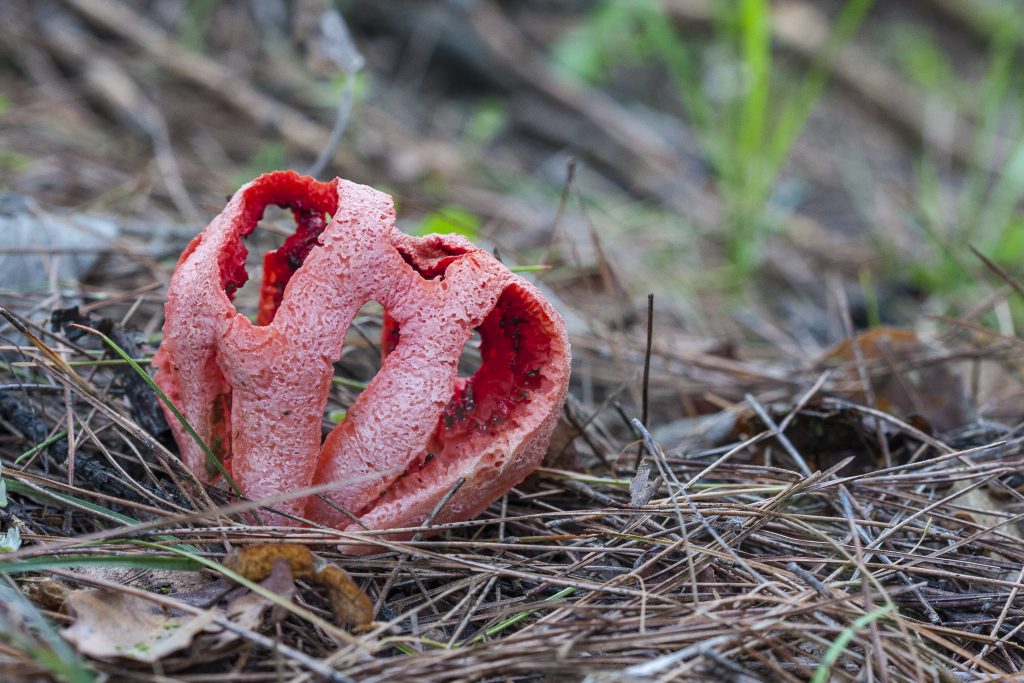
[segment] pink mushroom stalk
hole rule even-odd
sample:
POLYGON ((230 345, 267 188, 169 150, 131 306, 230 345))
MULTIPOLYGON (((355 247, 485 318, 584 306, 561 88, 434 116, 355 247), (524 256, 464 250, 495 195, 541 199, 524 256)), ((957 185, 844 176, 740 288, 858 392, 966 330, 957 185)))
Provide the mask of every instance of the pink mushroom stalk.
MULTIPOLYGON (((534 286, 464 238, 454 235, 407 236, 396 229, 392 198, 376 190, 339 179, 322 183, 289 171, 265 174, 238 190, 222 213, 184 250, 173 275, 165 308, 164 340, 154 360, 157 381, 247 496, 256 499, 328 482, 337 484, 323 494, 331 505, 316 497, 291 499, 275 507, 318 523, 343 529, 353 523, 338 507, 353 513, 369 529, 417 527, 461 477, 466 482, 434 517, 435 524, 472 518, 522 480, 542 461, 566 393, 570 366, 570 350, 563 320, 534 286), (376 300, 385 309, 382 368, 326 439, 321 439, 322 417, 346 331, 361 306, 376 300), (245 236, 252 232, 270 203, 291 209, 298 227, 279 249, 266 253, 256 322, 237 312, 232 295, 247 281, 245 236), (458 359, 475 330, 481 338, 482 366, 471 378, 458 378, 458 359)), ((218 469, 207 462, 203 449, 168 415, 185 463, 203 480, 216 479, 218 469)))

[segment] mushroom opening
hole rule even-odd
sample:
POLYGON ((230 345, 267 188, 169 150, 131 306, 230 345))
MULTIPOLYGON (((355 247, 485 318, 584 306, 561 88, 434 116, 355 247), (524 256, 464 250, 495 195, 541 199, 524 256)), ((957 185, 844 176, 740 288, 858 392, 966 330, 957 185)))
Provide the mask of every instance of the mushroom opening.
POLYGON ((379 371, 382 358, 385 353, 383 344, 384 336, 382 331, 386 320, 391 320, 379 302, 371 300, 363 305, 356 314, 348 328, 342 347, 342 355, 334 364, 333 387, 324 411, 323 436, 327 436, 334 427, 345 419, 348 409, 355 403, 362 391, 373 379, 379 371))
MULTIPOLYGON (((408 466, 377 498, 355 514, 364 516, 385 499, 401 496, 406 487, 419 488, 429 484, 463 459, 488 452, 486 465, 496 478, 507 464, 503 451, 489 451, 488 446, 498 434, 515 430, 527 416, 529 405, 541 394, 559 391, 559 384, 544 375, 544 368, 550 367, 554 350, 543 312, 519 285, 511 284, 503 291, 496 304, 464 348, 454 393, 445 406, 424 450, 417 455, 408 466), (471 368, 471 376, 463 376, 463 367, 471 368)), ((391 337, 398 338, 400 332, 394 322, 385 319, 385 344, 391 337)))
POLYGON ((416 254, 412 253, 399 245, 395 248, 408 266, 426 280, 444 280, 446 269, 468 251, 468 250, 428 236, 423 244, 417 245, 416 254))
POLYGON ((297 230, 285 239, 280 248, 264 253, 263 270, 256 325, 267 325, 272 321, 283 299, 285 289, 290 279, 300 268, 313 249, 322 245, 318 238, 329 222, 325 212, 315 209, 304 209, 292 208, 297 230))
POLYGON ((505 289, 494 308, 479 327, 481 366, 470 378, 458 380, 455 391, 440 418, 432 440, 441 459, 457 458, 471 451, 476 441, 490 436, 516 421, 538 392, 552 391, 553 385, 544 377, 543 369, 550 364, 551 340, 542 323, 537 306, 518 285, 512 284, 505 289))
POLYGON ((482 361, 481 350, 482 340, 478 329, 474 329, 472 335, 463 348, 458 364, 458 369, 459 377, 470 377, 478 371, 482 365, 482 361))
POLYGON ((231 302, 250 280, 247 263, 250 259, 249 242, 255 240, 253 246, 274 247, 264 251, 258 299, 256 303, 256 325, 264 326, 272 321, 283 299, 285 289, 289 281, 316 247, 323 246, 318 239, 330 221, 330 212, 336 208, 337 196, 332 191, 310 193, 308 186, 296 184, 293 177, 283 174, 274 181, 254 186, 241 213, 241 219, 235 226, 219 256, 221 286, 231 302), (261 227, 267 208, 273 205, 290 211, 295 227, 290 234, 286 228, 271 227, 277 221, 267 221, 268 225, 254 236, 257 227, 261 227))

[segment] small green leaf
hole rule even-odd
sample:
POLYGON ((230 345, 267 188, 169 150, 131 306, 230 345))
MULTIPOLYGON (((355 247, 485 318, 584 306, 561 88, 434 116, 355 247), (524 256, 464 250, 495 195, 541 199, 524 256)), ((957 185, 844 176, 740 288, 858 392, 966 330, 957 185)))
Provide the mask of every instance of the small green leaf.
POLYGON ((505 106, 500 100, 488 98, 479 102, 474 109, 465 126, 464 131, 465 139, 479 146, 487 146, 493 141, 506 125, 508 116, 505 106))
POLYGON ((13 552, 19 549, 22 542, 19 530, 15 527, 10 527, 4 536, 0 536, 0 553, 13 552))
POLYGON ((483 222, 474 214, 460 207, 452 205, 448 205, 424 217, 418 228, 414 231, 415 235, 420 236, 434 233, 443 234, 461 234, 471 240, 476 240, 483 222))

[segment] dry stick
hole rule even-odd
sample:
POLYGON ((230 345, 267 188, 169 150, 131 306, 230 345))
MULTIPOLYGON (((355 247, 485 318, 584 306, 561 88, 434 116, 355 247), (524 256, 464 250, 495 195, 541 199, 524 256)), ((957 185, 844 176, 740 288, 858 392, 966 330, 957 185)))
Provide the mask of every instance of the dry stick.
MULTIPOLYGON (((179 512, 189 511, 176 505, 170 501, 165 501, 149 491, 128 474, 98 436, 99 429, 93 430, 87 422, 81 421, 79 423, 85 435, 105 457, 107 461, 121 476, 126 486, 141 496, 141 500, 147 500, 164 503, 173 507, 179 512)), ((74 484, 70 480, 68 484, 74 484)))
POLYGON ((804 476, 809 478, 813 473, 803 457, 790 441, 756 398, 752 394, 746 393, 745 399, 752 407, 771 435, 776 438, 804 476))
POLYGON ((317 177, 326 169, 330 161, 336 156, 337 150, 351 115, 353 101, 354 81, 356 73, 353 69, 345 73, 345 79, 335 117, 335 121, 331 130, 329 137, 313 163, 304 174, 313 177, 317 177))
MULTIPOLYGON (((147 432, 100 401, 92 384, 84 379, 58 354, 28 328, 24 321, 4 307, 0 306, 0 314, 36 346, 46 359, 57 367, 51 367, 38 359, 33 359, 37 366, 49 374, 67 389, 77 394, 141 442, 151 448, 162 461, 171 478, 178 487, 188 495, 189 489, 184 486, 184 482, 177 474, 177 469, 168 465, 168 462, 180 462, 147 432)), ((211 506, 214 505, 200 486, 201 494, 211 506)), ((192 473, 185 470, 186 474, 198 485, 192 473)), ((64 343, 68 342, 54 335, 46 333, 64 343)), ((195 500, 191 500, 194 506, 199 507, 195 500)), ((70 445, 73 445, 73 435, 71 435, 70 445)))
POLYGON ((27 325, 15 314, 5 307, 0 306, 0 313, 15 329, 29 340, 42 354, 45 358, 55 366, 60 368, 70 380, 76 383, 80 388, 90 393, 95 389, 79 375, 67 361, 46 344, 41 338, 31 331, 27 325))
MULTIPOLYGON (((24 546, 16 551, 0 555, 0 564, 15 562, 23 558, 50 555, 73 547, 91 542, 143 535, 147 532, 158 531, 169 525, 182 525, 205 519, 217 519, 258 509, 296 498, 302 498, 337 487, 337 482, 327 482, 318 485, 295 490, 253 501, 249 501, 178 515, 166 515, 166 511, 156 510, 166 516, 160 519, 80 535, 76 537, 52 541, 31 546, 24 546)), ((340 539, 356 544, 376 543, 390 550, 403 550, 401 545, 360 535, 319 526, 319 533, 330 533, 332 540, 326 542, 338 543, 340 539)), ((33 482, 41 480, 50 485, 40 476, 5 470, 5 477, 17 478, 34 487, 44 494, 49 493, 33 482)), ((355 480, 388 476, 396 472, 388 471, 360 477, 355 480)), ((119 524, 124 524, 122 519, 110 518, 119 524)), ((74 501, 61 501, 67 505, 75 505, 74 501)), ((88 510, 92 514, 103 514, 95 510, 88 510)), ((67 486, 54 481, 55 486, 67 486)), ((90 494, 102 498, 100 494, 90 494)))
MULTIPOLYGON (((402 550, 419 556, 424 559, 439 561, 446 559, 464 567, 477 569, 494 577, 505 576, 530 580, 538 580, 537 576, 500 567, 485 565, 479 562, 464 559, 459 557, 445 556, 434 553, 427 552, 417 548, 409 549, 382 541, 382 545, 390 545, 393 550, 402 550)), ((633 597, 638 597, 638 591, 611 586, 607 583, 601 584, 584 580, 570 581, 555 577, 548 576, 541 579, 551 584, 603 593, 617 594, 633 597)), ((334 662, 348 654, 348 650, 342 649, 330 656, 327 661, 334 662)), ((675 608, 677 603, 663 598, 657 602, 675 608)), ((645 593, 639 593, 639 597, 644 597, 645 593)))
POLYGON ((795 405, 778 425, 778 430, 780 433, 785 432, 790 423, 807 405, 810 401, 822 388, 833 372, 832 368, 822 372, 814 383, 797 401, 795 405))
POLYGON ((574 156, 570 156, 566 162, 566 176, 563 186, 557 211, 554 219, 548 244, 543 258, 541 263, 545 264, 549 264, 551 259, 553 248, 560 231, 561 224, 565 214, 572 187, 575 180, 577 168, 577 161, 574 156))
MULTIPOLYGON (((989 444, 956 451, 950 448, 937 448, 940 452, 944 450, 949 451, 930 459, 917 461, 873 471, 836 479, 830 482, 822 483, 822 488, 857 481, 864 480, 868 483, 878 481, 925 475, 919 474, 896 475, 891 473, 899 472, 910 469, 916 469, 925 471, 951 459, 958 459, 964 462, 964 456, 982 453, 990 450, 994 451, 993 456, 998 455, 1000 448, 1008 445, 1012 442, 1004 441, 997 441, 989 444)), ((968 461, 968 467, 979 467, 984 466, 968 461)), ((1024 438, 1017 440, 1023 442, 1024 438)), ((926 445, 933 447, 931 443, 926 445)))
MULTIPOLYGON (((547 58, 532 45, 497 5, 477 3, 470 14, 470 21, 476 37, 485 48, 490 58, 524 91, 539 94, 543 103, 556 106, 558 110, 571 113, 574 121, 583 120, 593 124, 598 141, 590 140, 584 151, 604 166, 628 187, 640 190, 639 194, 656 197, 690 214, 696 210, 680 194, 669 191, 667 180, 679 169, 672 148, 654 128, 602 92, 558 77, 550 67, 547 58)), ((557 125, 549 118, 544 121, 544 133, 550 138, 557 125)), ((574 141, 563 132, 557 136, 570 146, 574 141)), ((529 117, 524 117, 523 124, 530 125, 529 117)))
POLYGON ((1003 268, 989 258, 973 245, 969 245, 970 249, 975 256, 981 260, 986 267, 992 271, 1011 287, 1019 296, 1024 297, 1024 285, 1016 278, 1011 275, 1003 268))
MULTIPOLYGON (((605 468, 614 475, 615 470, 612 464, 607 458, 603 449, 599 448, 592 437, 587 431, 587 427, 592 420, 596 417, 596 414, 589 419, 586 423, 580 423, 570 406, 571 397, 567 401, 563 408, 563 414, 571 426, 578 432, 580 436, 591 449, 594 454, 605 468)), ((614 394, 610 397, 614 398, 614 394)))
MULTIPOLYGON (((955 457, 969 467, 973 467, 974 463, 966 458, 965 455, 984 450, 1000 445, 1005 442, 999 441, 980 447, 958 451, 900 419, 886 412, 832 397, 827 397, 823 403, 862 412, 877 418, 882 422, 888 422, 907 434, 945 454, 955 457)), ((1000 479, 995 479, 994 483, 999 487, 1001 491, 1019 501, 1024 501, 1024 495, 1018 492, 1000 479)), ((899 469, 899 467, 886 468, 886 471, 899 469)))
MULTIPOLYGON (((149 491, 125 472, 108 451, 101 441, 94 436, 89 425, 99 410, 92 406, 84 420, 78 419, 82 429, 92 436, 92 440, 100 451, 104 453, 107 460, 122 476, 127 490, 135 490, 143 496, 142 500, 148 499, 157 500, 170 506, 180 512, 188 511, 172 501, 163 484, 159 482, 147 461, 123 431, 114 430, 117 435, 136 456, 138 461, 154 485, 166 498, 161 497, 149 491)), ((112 384, 108 384, 98 392, 98 399, 109 400, 108 392, 112 384)), ((99 366, 93 368, 87 379, 90 384, 94 384, 94 377, 99 366)), ((136 302, 125 316, 125 324, 132 311, 142 302, 137 298, 136 302)), ((54 337, 63 344, 72 345, 64 338, 54 337)), ((103 359, 108 355, 110 349, 103 347, 103 359)), ((107 424, 103 429, 112 425, 107 424)))
POLYGON ((73 62, 73 66, 82 68, 85 84, 105 105, 131 121, 149 137, 153 146, 155 160, 171 200, 184 218, 191 222, 198 222, 200 214, 188 194, 172 146, 166 122, 159 108, 148 97, 131 76, 114 61, 92 48, 83 28, 67 14, 47 18, 40 27, 48 49, 59 54, 65 62, 73 62))
MULTIPOLYGON (((638 420, 633 419, 632 423, 642 436, 645 443, 652 454, 660 473, 666 482, 672 481, 676 487, 676 492, 682 496, 690 511, 698 521, 701 526, 731 559, 775 593, 781 598, 787 597, 784 592, 766 579, 734 550, 711 525, 703 514, 698 509, 685 489, 666 462, 663 467, 664 456, 648 431, 638 420)), ((685 528, 681 511, 676 500, 676 493, 671 493, 670 497, 675 504, 681 531, 685 528)))
POLYGON ((158 458, 173 482, 189 499, 196 508, 200 507, 199 503, 192 495, 192 491, 197 491, 205 504, 211 508, 216 507, 206 490, 191 471, 184 467, 180 460, 150 434, 106 404, 99 400, 90 392, 84 390, 67 379, 64 374, 42 362, 36 365, 60 383, 69 388, 122 429, 152 451, 158 458))
POLYGON ((754 436, 749 438, 726 451, 723 455, 710 464, 697 474, 686 481, 683 485, 684 490, 690 488, 710 473, 719 467, 736 454, 758 443, 771 437, 773 433, 769 430, 765 430, 754 436))
MULTIPOLYGON (((930 623, 934 625, 940 625, 943 621, 919 588, 913 588, 912 592, 924 610, 930 623)), ((839 486, 839 502, 843 513, 850 519, 854 519, 853 513, 854 503, 853 499, 846 486, 839 486)), ((853 540, 859 548, 861 542, 868 543, 867 548, 875 550, 872 546, 878 539, 872 539, 870 532, 861 525, 855 523, 854 528, 858 537, 853 540)), ((899 566, 886 555, 876 551, 868 555, 864 562, 868 561, 872 555, 877 556, 881 563, 890 567, 895 567, 899 566)), ((911 586, 915 584, 908 575, 898 568, 895 572, 896 577, 907 586, 911 586)), ((830 576, 828 580, 833 578, 840 572, 838 570, 830 576)), ((862 518, 867 518, 863 511, 859 511, 862 518)), ((852 578, 856 579, 856 570, 852 578)))
MULTIPOLYGON (((3 473, 6 478, 19 481, 29 485, 34 485, 39 491, 43 491, 43 486, 61 492, 78 497, 90 497, 94 499, 109 502, 129 509, 136 510, 157 516, 168 513, 165 509, 155 507, 136 501, 126 499, 97 491, 83 489, 77 486, 70 486, 58 480, 49 479, 41 475, 35 475, 24 471, 7 468, 3 473)), ((117 519, 118 523, 123 523, 122 519, 117 519)))
MULTIPOLYGON (((474 603, 465 613, 457 626, 448 642, 448 647, 452 648, 459 638, 472 617, 477 611, 481 604, 496 582, 498 577, 492 576, 487 580, 474 603)), ((472 594, 467 593, 467 598, 472 594)))
MULTIPOLYGON (((990 637, 997 638, 996 645, 1001 648, 1006 641, 1014 635, 1022 628, 1024 628, 1024 620, 1004 636, 999 637, 998 634, 1018 594, 1018 588, 1014 586, 1008 594, 1000 613, 990 632, 990 637)), ((975 669, 990 650, 992 644, 986 642, 981 651, 973 661, 971 666, 971 670, 975 669)), ((1017 577, 1017 583, 1024 582, 1024 566, 1022 566, 1017 577)))
MULTIPOLYGON (((649 391, 650 371, 653 335, 654 292, 648 294, 647 309, 646 346, 644 360, 642 382, 642 395, 641 422, 646 428, 649 418, 649 391)), ((643 457, 644 442, 643 439, 638 447, 634 468, 634 472, 638 471, 643 457)))
MULTIPOLYGON (((844 506, 844 511, 851 533, 854 548, 855 566, 863 571, 865 579, 860 586, 864 601, 864 610, 865 614, 872 612, 874 608, 870 588, 872 582, 869 577, 870 573, 866 568, 864 564, 865 559, 859 533, 859 529, 853 517, 852 510, 849 506, 844 506)), ((879 642, 877 628, 871 628, 872 649, 875 655, 880 657, 880 675, 887 681, 888 677, 885 665, 884 653, 879 642)), ((874 621, 870 626, 875 626, 874 621)))
MULTIPOLYGON (((66 409, 66 436, 65 438, 67 447, 66 460, 66 472, 68 485, 73 485, 75 477, 75 457, 77 449, 77 442, 74 431, 74 414, 70 388, 65 387, 64 398, 66 409)), ((64 516, 63 527, 63 531, 66 535, 70 532, 72 519, 70 510, 66 510, 64 516)))
MULTIPOLYGON (((877 408, 877 401, 874 389, 864 363, 864 359, 859 339, 854 329, 850 312, 848 299, 844 288, 833 280, 834 288, 838 301, 840 315, 845 334, 850 344, 854 357, 858 376, 862 384, 866 401, 872 408, 877 408)), ((892 467, 891 454, 881 424, 877 424, 876 429, 876 436, 886 467, 892 467)))
MULTIPOLYGON (((858 562, 857 558, 851 557, 844 547, 826 534, 798 520, 797 526, 817 537, 834 548, 835 554, 842 558, 846 562, 853 564, 858 562)), ((923 584, 915 583, 909 584, 903 588, 893 588, 885 590, 877 577, 869 572, 864 572, 865 580, 872 582, 881 594, 893 597, 905 591, 914 592, 919 592, 923 584)), ((898 627, 907 641, 911 640, 911 636, 904 622, 904 617, 897 611, 892 613, 898 627)), ((921 672, 918 649, 913 648, 914 655, 913 664, 917 675, 911 680, 921 680, 925 677, 921 672)), ((844 510, 843 514, 848 524, 853 522, 855 526, 860 526, 851 516, 851 511, 844 510)), ((854 595, 847 595, 844 599, 850 599, 854 595)), ((851 533, 847 536, 851 538, 855 535, 851 533)), ((864 564, 861 557, 860 564, 864 564)), ((819 581, 812 574, 814 580, 819 581)), ((824 587, 825 583, 819 582, 824 587)), ((802 579, 802 574, 798 574, 802 579)))

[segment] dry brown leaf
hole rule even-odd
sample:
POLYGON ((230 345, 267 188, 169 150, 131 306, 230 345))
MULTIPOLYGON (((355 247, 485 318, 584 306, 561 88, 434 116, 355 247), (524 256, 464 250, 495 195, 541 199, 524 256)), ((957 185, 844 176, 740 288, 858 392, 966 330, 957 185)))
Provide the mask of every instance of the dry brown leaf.
POLYGON ((20 585, 23 592, 35 605, 50 610, 59 610, 65 602, 70 590, 68 586, 52 578, 44 577, 40 578, 34 577, 23 581, 20 585))
MULTIPOLYGON (((239 626, 251 630, 257 630, 263 622, 265 610, 274 603, 259 593, 239 589, 236 596, 230 599, 224 610, 227 618, 239 626)), ((272 566, 270 575, 261 582, 261 586, 287 599, 291 599, 296 590, 294 578, 289 565, 286 561, 279 559, 272 566)), ((215 636, 211 647, 217 648, 228 644, 238 639, 238 633, 225 629, 215 636)), ((284 615, 275 615, 275 620, 280 618, 284 615)))
MULTIPOLYGON (((877 327, 856 336, 856 342, 860 357, 868 370, 876 408, 936 432, 945 432, 962 426, 970 421, 970 411, 961 378, 948 367, 948 363, 934 361, 935 349, 922 342, 914 330, 890 327, 877 327)), ((846 340, 827 351, 820 362, 823 367, 841 366, 841 370, 834 376, 834 380, 845 380, 848 384, 857 388, 847 393, 854 401, 867 403, 856 365, 857 355, 852 340, 846 340)))
POLYGON ((196 635, 210 626, 215 617, 215 612, 207 611, 197 615, 171 613, 156 604, 141 597, 116 591, 89 589, 70 593, 63 607, 76 618, 74 624, 60 633, 83 654, 100 659, 125 658, 148 663, 153 663, 172 653, 187 647, 196 635))

